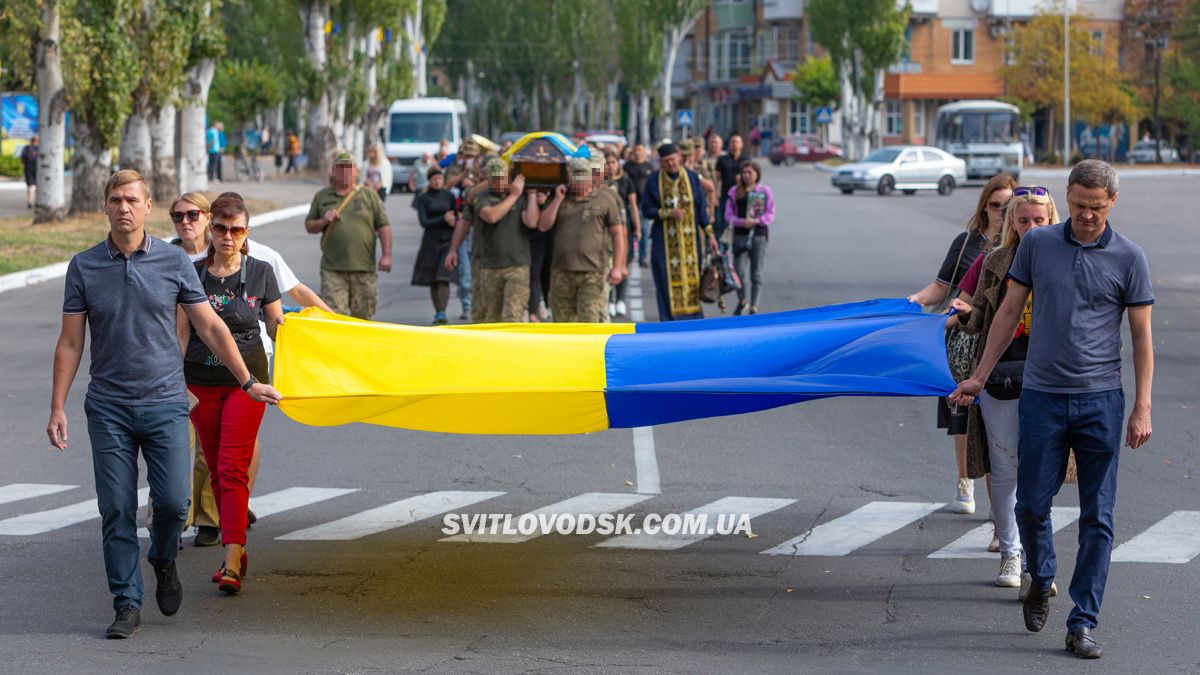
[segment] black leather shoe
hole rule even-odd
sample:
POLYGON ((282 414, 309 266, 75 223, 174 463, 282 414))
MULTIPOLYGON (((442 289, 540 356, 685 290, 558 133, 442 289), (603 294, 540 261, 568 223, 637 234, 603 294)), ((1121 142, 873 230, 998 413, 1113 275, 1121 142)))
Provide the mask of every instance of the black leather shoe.
POLYGON ((1091 630, 1085 627, 1082 627, 1070 630, 1066 637, 1066 650, 1072 653, 1077 657, 1083 659, 1097 659, 1101 657, 1102 651, 1092 636, 1091 630))
POLYGON ((157 586, 155 595, 158 606, 164 616, 173 616, 180 608, 183 596, 183 590, 177 574, 176 565, 174 561, 159 565, 153 565, 157 581, 157 586))
POLYGON ((1050 593, 1049 589, 1031 589, 1023 602, 1023 614, 1025 626, 1029 631, 1038 632, 1042 630, 1048 618, 1050 593))
POLYGON ((199 547, 207 547, 214 546, 220 543, 219 532, 219 528, 210 526, 198 526, 196 536, 194 542, 194 546, 199 547))
POLYGON ((106 636, 109 639, 124 639, 132 637, 141 627, 140 609, 130 606, 123 606, 116 609, 115 620, 107 629, 106 636))
POLYGON ((247 509, 247 530, 257 522, 257 517, 253 510, 247 509))

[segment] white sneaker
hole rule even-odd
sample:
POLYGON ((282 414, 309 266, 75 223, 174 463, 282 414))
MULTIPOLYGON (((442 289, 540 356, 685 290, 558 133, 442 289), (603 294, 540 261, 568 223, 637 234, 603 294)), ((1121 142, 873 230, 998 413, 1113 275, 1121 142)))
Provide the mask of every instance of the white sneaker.
POLYGON ((1022 576, 1021 572, 1022 566, 1022 557, 1019 552, 1011 556, 1002 556, 1000 570, 995 582, 995 586, 1011 588, 1021 586, 1022 576))
POLYGON ((610 301, 608 304, 608 313, 611 318, 615 318, 617 314, 616 305, 610 301))
POLYGON ((973 480, 966 478, 959 478, 958 483, 956 496, 952 506, 952 511, 956 513, 972 515, 975 511, 975 501, 973 495, 973 480))
POLYGON ((616 304, 616 316, 626 316, 628 313, 628 309, 625 301, 619 300, 616 304))
MULTIPOLYGON (((1031 575, 1026 572, 1021 574, 1020 580, 1019 601, 1024 601, 1031 589, 1032 581, 1031 575)), ((1056 585, 1053 581, 1050 590, 1050 597, 1055 597, 1057 594, 1057 589, 1056 585)))

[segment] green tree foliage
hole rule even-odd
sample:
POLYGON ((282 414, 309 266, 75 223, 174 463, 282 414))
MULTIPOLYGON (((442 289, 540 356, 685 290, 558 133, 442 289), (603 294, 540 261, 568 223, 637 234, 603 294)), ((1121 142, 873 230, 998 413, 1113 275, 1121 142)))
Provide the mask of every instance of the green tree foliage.
POLYGON ((39 11, 41 3, 30 0, 23 2, 0 2, 0 91, 32 91, 34 87, 35 72, 34 63, 37 37, 41 22, 39 11))
POLYGON ((251 123, 259 112, 276 105, 283 100, 284 90, 275 72, 267 65, 261 62, 224 59, 218 67, 209 101, 210 118, 227 120, 233 129, 242 129, 251 123))
POLYGON ((72 14, 63 21, 64 45, 70 47, 63 50, 64 77, 72 102, 70 107, 75 124, 89 127, 105 147, 115 147, 119 142, 124 121, 131 108, 133 94, 139 83, 141 74, 137 52, 136 27, 141 3, 137 0, 76 0, 72 14))
POLYGON ((798 92, 797 101, 812 106, 835 106, 840 98, 840 84, 830 56, 821 57, 811 57, 797 67, 792 76, 793 83, 798 92))
POLYGON ((1161 109, 1163 115, 1178 121, 1180 127, 1188 136, 1194 149, 1200 136, 1200 2, 1193 0, 1181 11, 1182 20, 1176 24, 1178 30, 1171 36, 1175 43, 1175 49, 1163 67, 1163 79, 1169 88, 1161 109))

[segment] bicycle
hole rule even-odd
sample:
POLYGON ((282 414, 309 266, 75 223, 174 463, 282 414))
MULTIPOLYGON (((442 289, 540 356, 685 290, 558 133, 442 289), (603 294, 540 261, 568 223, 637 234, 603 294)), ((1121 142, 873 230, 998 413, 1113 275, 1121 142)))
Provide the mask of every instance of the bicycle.
POLYGON ((259 166, 257 154, 250 154, 244 144, 239 149, 235 163, 235 172, 237 180, 250 179, 256 182, 261 182, 263 178, 261 167, 259 166))

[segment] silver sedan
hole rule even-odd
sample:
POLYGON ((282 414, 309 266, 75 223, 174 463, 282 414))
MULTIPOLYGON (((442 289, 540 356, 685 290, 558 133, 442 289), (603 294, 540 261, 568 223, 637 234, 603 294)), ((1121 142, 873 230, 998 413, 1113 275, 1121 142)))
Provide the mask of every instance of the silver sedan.
POLYGON ((937 190, 939 194, 948 195, 959 185, 966 182, 966 166, 964 161, 939 149, 927 146, 889 146, 877 150, 860 162, 840 166, 831 177, 831 184, 846 194, 851 194, 856 190, 875 190, 881 195, 887 195, 899 189, 906 194, 912 194, 919 190, 937 190))

